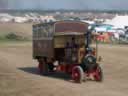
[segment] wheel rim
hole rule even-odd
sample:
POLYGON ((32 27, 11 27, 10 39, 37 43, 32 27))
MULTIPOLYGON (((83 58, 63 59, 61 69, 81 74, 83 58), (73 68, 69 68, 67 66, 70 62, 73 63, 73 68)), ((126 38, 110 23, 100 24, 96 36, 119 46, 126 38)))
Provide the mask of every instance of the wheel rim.
POLYGON ((95 80, 98 81, 102 81, 102 72, 101 68, 97 68, 95 74, 95 80))
POLYGON ((80 79, 80 73, 78 69, 76 68, 75 68, 72 73, 72 76, 73 80, 74 80, 78 82, 80 79))

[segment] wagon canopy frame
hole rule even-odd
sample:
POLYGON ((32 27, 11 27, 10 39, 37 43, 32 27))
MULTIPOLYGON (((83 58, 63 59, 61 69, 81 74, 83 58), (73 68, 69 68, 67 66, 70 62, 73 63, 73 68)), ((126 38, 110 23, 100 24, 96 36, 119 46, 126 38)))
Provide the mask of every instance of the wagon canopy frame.
POLYGON ((69 20, 65 20, 63 21, 57 21, 54 25, 54 36, 67 35, 75 35, 73 36, 77 35, 75 36, 80 35, 85 35, 88 31, 88 24, 84 22, 80 21, 73 21, 69 20))
MULTIPOLYGON (((54 57, 54 52, 56 37, 67 36, 73 36, 77 37, 78 36, 82 36, 82 39, 84 35, 88 33, 88 24, 84 22, 80 21, 64 20, 62 21, 53 22, 47 23, 42 23, 33 25, 33 56, 35 59, 39 57, 54 57)), ((59 39, 58 41, 60 41, 59 39)))

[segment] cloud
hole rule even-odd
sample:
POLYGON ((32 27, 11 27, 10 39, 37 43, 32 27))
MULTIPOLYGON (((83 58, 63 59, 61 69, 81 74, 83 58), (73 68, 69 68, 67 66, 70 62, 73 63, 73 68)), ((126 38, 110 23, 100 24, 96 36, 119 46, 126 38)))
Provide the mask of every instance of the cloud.
POLYGON ((128 10, 128 0, 0 0, 0 8, 3 8, 8 9, 6 8, 15 9, 118 9, 116 10, 120 9, 123 9, 128 10))
POLYGON ((8 3, 7 0, 0 0, 0 8, 7 8, 8 7, 8 3))

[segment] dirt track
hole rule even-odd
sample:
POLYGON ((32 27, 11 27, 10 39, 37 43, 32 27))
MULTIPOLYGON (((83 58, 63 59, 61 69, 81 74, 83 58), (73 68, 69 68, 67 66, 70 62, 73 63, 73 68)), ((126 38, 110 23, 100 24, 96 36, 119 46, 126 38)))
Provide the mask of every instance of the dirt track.
POLYGON ((128 96, 128 76, 127 78, 128 72, 128 46, 124 46, 100 45, 100 53, 99 53, 103 58, 102 64, 101 65, 103 69, 104 73, 104 81, 101 83, 96 82, 88 81, 85 83, 80 84, 76 84, 68 80, 54 78, 41 76, 38 73, 37 68, 36 70, 37 62, 33 60, 32 59, 32 51, 31 44, 15 44, 13 45, 0 45, 0 96, 128 96))

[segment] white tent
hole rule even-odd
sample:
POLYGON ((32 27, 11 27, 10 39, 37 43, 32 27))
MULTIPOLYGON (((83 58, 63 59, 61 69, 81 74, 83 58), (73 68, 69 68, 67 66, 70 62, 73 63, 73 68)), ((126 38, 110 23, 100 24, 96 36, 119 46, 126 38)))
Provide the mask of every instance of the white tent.
POLYGON ((16 17, 15 16, 14 21, 18 23, 23 23, 28 21, 29 20, 25 17, 16 17))
POLYGON ((125 28, 123 27, 128 26, 128 15, 122 16, 117 16, 119 15, 115 16, 116 17, 112 19, 112 20, 104 22, 104 24, 109 24, 115 26, 117 28, 125 28))
POLYGON ((0 22, 11 22, 12 21, 14 17, 13 16, 8 14, 9 13, 0 13, 0 22))
POLYGON ((82 20, 80 21, 90 24, 88 25, 95 24, 95 22, 93 21, 86 20, 82 20))

